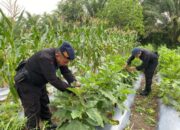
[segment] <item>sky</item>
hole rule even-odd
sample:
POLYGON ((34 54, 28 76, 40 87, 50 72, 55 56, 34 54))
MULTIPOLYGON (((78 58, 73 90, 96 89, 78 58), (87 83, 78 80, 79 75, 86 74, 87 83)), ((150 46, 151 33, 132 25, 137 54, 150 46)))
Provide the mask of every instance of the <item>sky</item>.
MULTIPOLYGON (((43 14, 45 12, 50 13, 51 11, 56 9, 57 5, 58 2, 62 0, 17 0, 19 6, 26 11, 27 11, 33 14, 43 14)), ((2 7, 2 2, 5 1, 10 1, 8 0, 0 0, 0 7, 3 11, 4 13, 5 11, 5 10, 3 6, 2 7)), ((10 0, 13 1, 15 0, 10 0)))

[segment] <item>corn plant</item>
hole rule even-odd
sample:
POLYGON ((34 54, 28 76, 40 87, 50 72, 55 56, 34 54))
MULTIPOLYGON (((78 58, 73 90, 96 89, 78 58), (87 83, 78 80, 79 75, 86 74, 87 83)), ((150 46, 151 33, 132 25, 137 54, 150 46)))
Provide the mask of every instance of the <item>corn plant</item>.
POLYGON ((15 91, 13 86, 14 82, 13 83, 13 78, 15 74, 15 69, 20 61, 29 57, 38 51, 45 48, 54 47, 59 47, 63 41, 67 40, 71 42, 75 48, 77 57, 82 61, 85 66, 91 66, 92 71, 96 72, 97 68, 102 64, 104 58, 103 57, 108 54, 114 54, 125 53, 125 50, 130 49, 135 45, 136 36, 137 37, 135 33, 129 33, 121 32, 117 30, 113 29, 107 29, 101 24, 97 26, 95 25, 89 26, 85 26, 72 25, 68 23, 62 23, 62 21, 55 16, 46 15, 42 16, 33 16, 30 14, 27 15, 27 18, 23 18, 23 12, 16 21, 14 21, 5 16, 3 12, 0 10, 2 17, 0 20, 0 25, 2 30, 0 34, 0 39, 1 61, 3 61, 1 68, 1 73, 2 83, 10 85, 11 92, 14 96, 17 101, 17 95, 15 91))
POLYGON ((19 117, 18 112, 21 112, 18 110, 22 110, 18 108, 20 108, 19 104, 9 103, 3 103, 2 105, 1 103, 0 110, 0 129, 5 130, 22 130, 25 126, 26 119, 22 117, 19 117))
POLYGON ((13 83, 14 70, 16 61, 17 60, 15 56, 16 52, 15 53, 14 32, 14 21, 12 21, 6 17, 2 11, 0 9, 0 13, 2 17, 2 18, 0 22, 1 30, 2 28, 1 35, 2 39, 1 40, 1 51, 2 51, 4 55, 3 58, 8 60, 4 60, 4 63, 2 67, 1 67, 3 79, 5 83, 6 82, 9 81, 10 90, 13 95, 14 95, 14 98, 17 102, 17 94, 14 88, 13 83))

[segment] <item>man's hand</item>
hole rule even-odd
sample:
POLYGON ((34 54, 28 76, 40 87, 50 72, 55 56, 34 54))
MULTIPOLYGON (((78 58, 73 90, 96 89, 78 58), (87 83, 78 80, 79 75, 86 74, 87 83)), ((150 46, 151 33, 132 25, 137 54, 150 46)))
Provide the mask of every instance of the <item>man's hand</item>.
POLYGON ((133 67, 129 67, 125 68, 130 72, 132 72, 136 71, 136 67, 132 66, 133 67))
POLYGON ((81 85, 81 83, 77 81, 75 81, 71 83, 71 86, 74 87, 80 87, 81 85))
POLYGON ((123 68, 126 69, 129 67, 127 63, 126 63, 123 68))
POLYGON ((76 80, 75 87, 81 87, 81 83, 77 81, 76 80))

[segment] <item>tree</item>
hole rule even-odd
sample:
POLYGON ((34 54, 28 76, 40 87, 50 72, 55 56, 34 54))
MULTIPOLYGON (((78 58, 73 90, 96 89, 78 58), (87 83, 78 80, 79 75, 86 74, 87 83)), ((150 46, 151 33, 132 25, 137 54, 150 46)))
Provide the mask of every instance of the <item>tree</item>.
POLYGON ((124 29, 128 29, 135 30, 141 34, 143 34, 144 31, 143 22, 142 8, 138 0, 109 0, 106 5, 102 14, 108 20, 111 25, 120 27, 124 29))
POLYGON ((156 42, 156 40, 160 41, 160 38, 159 40, 156 38, 160 37, 161 38, 161 42, 165 42, 167 43, 169 42, 171 46, 173 46, 179 44, 180 44, 180 40, 179 42, 178 39, 180 36, 180 0, 144 0, 143 4, 142 2, 143 8, 144 20, 145 28, 145 32, 144 39, 148 41, 150 39, 156 42))
POLYGON ((83 19, 84 12, 82 4, 82 0, 69 0, 63 1, 63 0, 58 4, 58 8, 55 12, 58 14, 62 15, 65 20, 70 21, 82 21, 83 19))
POLYGON ((67 21, 78 21, 82 22, 86 20, 91 17, 97 17, 97 13, 103 9, 107 1, 108 0, 64 0, 64 1, 62 0, 58 5, 58 7, 56 11, 55 9, 55 13, 61 16, 63 16, 63 18, 67 21))
POLYGON ((83 2, 88 14, 92 17, 96 17, 97 13, 103 10, 104 7, 107 1, 108 0, 84 0, 84 2, 83 2))

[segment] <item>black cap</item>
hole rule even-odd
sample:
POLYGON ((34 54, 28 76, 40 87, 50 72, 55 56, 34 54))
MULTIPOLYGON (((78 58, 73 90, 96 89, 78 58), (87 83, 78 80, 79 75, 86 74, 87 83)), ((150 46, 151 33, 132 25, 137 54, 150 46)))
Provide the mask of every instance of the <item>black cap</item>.
POLYGON ((66 52, 68 53, 68 59, 70 60, 74 60, 75 59, 75 55, 73 47, 69 44, 71 43, 69 43, 65 41, 64 41, 60 48, 59 48, 61 52, 61 53, 66 52))
POLYGON ((139 48, 134 48, 132 51, 132 55, 134 56, 141 52, 141 49, 139 48))

